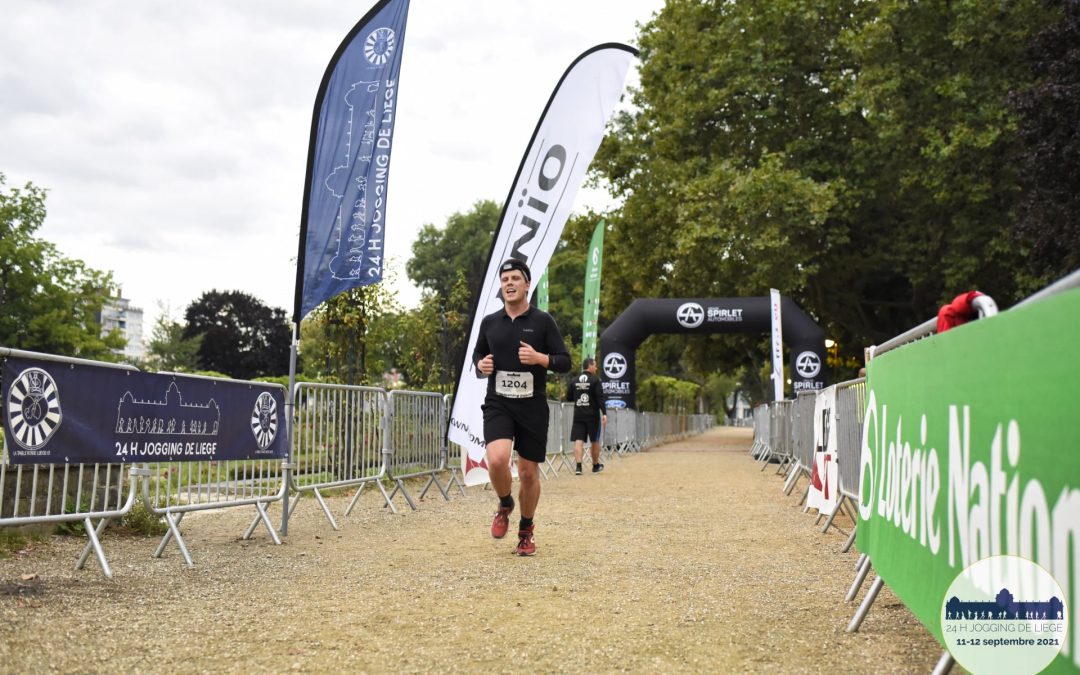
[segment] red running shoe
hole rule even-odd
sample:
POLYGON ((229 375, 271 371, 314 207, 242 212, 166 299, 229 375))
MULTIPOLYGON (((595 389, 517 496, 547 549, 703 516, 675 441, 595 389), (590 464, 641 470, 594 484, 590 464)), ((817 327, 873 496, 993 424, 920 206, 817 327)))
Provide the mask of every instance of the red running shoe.
POLYGON ((509 520, 509 516, 514 508, 513 506, 505 507, 500 506, 495 516, 491 526, 491 536, 498 539, 504 538, 508 530, 509 520))
POLYGON ((524 529, 518 531, 519 541, 515 553, 520 556, 533 556, 536 552, 536 548, 534 538, 535 523, 524 529))

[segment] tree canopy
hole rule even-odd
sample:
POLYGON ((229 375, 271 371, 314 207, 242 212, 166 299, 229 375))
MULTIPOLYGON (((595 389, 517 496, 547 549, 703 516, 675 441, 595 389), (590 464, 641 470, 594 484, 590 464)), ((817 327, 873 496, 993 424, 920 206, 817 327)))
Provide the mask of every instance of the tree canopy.
POLYGON ((270 308, 254 297, 241 291, 222 291, 212 290, 204 293, 186 308, 183 340, 201 339, 198 348, 199 365, 205 370, 221 372, 238 379, 280 375, 289 371, 289 359, 291 332, 285 311, 280 308, 270 308))
MULTIPOLYGON (((963 290, 979 288, 1007 304, 1021 294, 1015 270, 1021 267, 1022 251, 1012 243, 1010 226, 1022 185, 1016 165, 1018 117, 1006 104, 1010 92, 1027 88, 1034 78, 1023 57, 1033 37, 1053 16, 1040 1, 913 3, 902 0, 779 0, 767 3, 671 0, 641 32, 641 84, 633 94, 636 111, 621 114, 597 156, 595 171, 625 203, 612 217, 605 255, 605 288, 601 311, 607 320, 636 297, 701 297, 762 296, 775 287, 805 308, 850 357, 933 316, 940 304, 963 290)), ((684 342, 697 347, 682 354, 700 369, 733 368, 761 345, 745 336, 722 336, 684 342)))
POLYGON ((90 268, 83 261, 63 256, 55 245, 36 236, 46 217, 46 191, 29 183, 22 188, 6 188, 6 177, 0 172, 0 346, 58 355, 110 361, 120 358, 113 350, 121 350, 127 341, 116 330, 103 337, 100 316, 112 286, 111 274, 90 268))
POLYGON ((1020 116, 1019 133, 1020 144, 1019 167, 1022 172, 1024 192, 1015 226, 1016 239, 1020 245, 1030 247, 1025 269, 1032 277, 1024 290, 1031 291, 1080 268, 1080 130, 1076 122, 1080 115, 1080 0, 1058 0, 1052 3, 1063 8, 1062 16, 1038 35, 1028 53, 1028 60, 1037 79, 1035 85, 1028 90, 1016 92, 1010 100, 1013 110, 1020 116))

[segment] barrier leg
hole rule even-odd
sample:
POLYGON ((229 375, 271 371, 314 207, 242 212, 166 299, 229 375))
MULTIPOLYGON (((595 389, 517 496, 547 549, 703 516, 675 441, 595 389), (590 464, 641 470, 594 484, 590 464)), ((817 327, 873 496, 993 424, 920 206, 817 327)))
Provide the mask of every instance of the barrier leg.
POLYGON ((856 533, 857 527, 853 527, 851 532, 845 544, 841 550, 841 552, 847 552, 851 547, 854 543, 856 538, 856 533))
POLYGON ((171 512, 166 512, 164 516, 169 529, 162 539, 153 556, 158 559, 162 556, 164 549, 170 539, 175 538, 182 555, 186 563, 190 567, 194 566, 193 561, 178 528, 186 512, 181 512, 175 516, 171 512))
POLYGON ((869 559, 864 557, 863 561, 860 565, 854 580, 845 598, 845 602, 851 602, 856 596, 872 566, 869 559))
POLYGON ((398 512, 392 501, 392 494, 388 494, 382 484, 381 480, 377 480, 373 482, 378 488, 383 496, 385 502, 384 507, 388 507, 392 513, 397 514, 398 512))
POLYGON ((451 468, 450 471, 452 482, 457 485, 463 497, 467 496, 462 483, 457 476, 457 471, 455 468, 451 468))
POLYGON ((777 470, 775 475, 786 474, 786 471, 791 463, 792 463, 790 457, 781 458, 780 465, 777 470))
POLYGON ((868 556, 863 552, 859 557, 856 564, 856 570, 860 569, 868 556))
POLYGON ((760 470, 763 471, 768 464, 769 460, 771 457, 772 452, 770 448, 766 448, 760 457, 759 456, 758 462, 762 465, 760 470))
MULTIPOLYGON (((797 505, 802 505, 807 502, 809 493, 811 486, 808 482, 806 489, 803 494, 803 495, 797 505)), ((804 511, 805 513, 805 508, 804 511)))
POLYGON ((879 575, 873 583, 862 603, 845 631, 849 633, 857 632, 881 589, 885 585, 883 580, 879 575))
POLYGON ((251 538, 257 525, 261 522, 265 525, 272 539, 276 545, 281 545, 281 541, 277 533, 272 526, 268 517, 268 513, 265 504, 260 502, 255 504, 257 512, 255 519, 249 526, 242 537, 242 539, 247 540, 251 538))
POLYGON ((943 651, 939 659, 932 672, 932 675, 945 675, 951 671, 951 669, 955 662, 951 654, 947 651, 943 651))
MULTIPOLYGON (((318 489, 316 487, 313 492, 325 515, 334 530, 339 530, 339 527, 332 515, 328 506, 318 489)), ((299 502, 299 498, 295 501, 299 502)), ((346 511, 346 516, 349 514, 346 511)))
POLYGON ((361 493, 363 489, 367 484, 366 482, 362 482, 359 486, 357 490, 349 504, 344 514, 347 518, 351 512, 358 500, 361 493))
POLYGON ((784 495, 790 495, 802 474, 803 472, 800 464, 796 464, 796 468, 792 473, 784 487, 784 495))
POLYGON ((84 519, 84 528, 89 540, 76 564, 76 569, 83 569, 91 551, 95 553, 103 572, 106 577, 111 579, 113 575, 112 571, 105 557, 100 541, 100 537, 110 520, 106 518, 101 519, 95 529, 89 517, 84 519))
POLYGON ((840 512, 843 505, 846 499, 846 496, 842 495, 838 503, 832 512, 828 517, 822 531, 823 534, 827 532, 838 512, 840 512))
POLYGON ((447 491, 437 479, 437 472, 432 472, 428 482, 424 488, 420 495, 420 500, 424 499, 425 495, 432 484, 437 486, 445 501, 449 501, 449 496, 447 491))
POLYGON ((403 479, 395 479, 396 486, 387 498, 387 505, 392 507, 391 501, 394 495, 396 495, 399 490, 404 497, 406 501, 413 511, 418 510, 418 507, 404 486, 403 479))
MULTIPOLYGON (((858 520, 854 510, 853 503, 853 499, 849 498, 843 502, 844 508, 846 513, 851 520, 853 524, 857 524, 858 520)), ((847 495, 841 495, 845 497, 847 495)))

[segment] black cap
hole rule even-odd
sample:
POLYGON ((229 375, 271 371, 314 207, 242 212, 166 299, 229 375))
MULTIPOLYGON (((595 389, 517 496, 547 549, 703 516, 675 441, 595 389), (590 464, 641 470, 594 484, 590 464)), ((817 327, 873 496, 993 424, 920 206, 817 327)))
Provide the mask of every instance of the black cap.
POLYGON ((531 282, 531 273, 529 267, 524 261, 514 258, 509 258, 500 265, 499 272, 500 278, 502 273, 513 270, 519 270, 524 276, 527 282, 531 282))

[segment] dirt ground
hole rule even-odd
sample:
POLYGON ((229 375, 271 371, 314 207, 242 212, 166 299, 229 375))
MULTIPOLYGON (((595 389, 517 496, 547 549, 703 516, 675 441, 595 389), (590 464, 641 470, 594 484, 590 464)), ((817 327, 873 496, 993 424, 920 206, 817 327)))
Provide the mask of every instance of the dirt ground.
POLYGON ((174 543, 160 560, 151 558, 157 539, 105 536, 103 545, 116 577, 106 580, 93 557, 82 572, 73 567, 86 539, 55 538, 0 561, 0 672, 482 672, 930 672, 941 647, 886 588, 857 635, 844 632, 856 606, 843 601, 855 571, 856 552, 840 553, 850 521, 824 535, 794 495, 785 497, 774 466, 763 471, 749 458, 750 430, 720 428, 643 453, 611 460, 602 474, 569 475, 545 481, 536 520, 537 556, 514 557, 516 514, 508 538, 494 541, 488 533, 496 497, 478 487, 447 502, 433 489, 415 513, 398 497, 399 516, 387 512, 375 490, 366 490, 351 517, 342 517, 349 496, 329 499, 342 530, 334 532, 312 498, 301 501, 280 548, 260 528, 250 542, 239 539, 255 513, 250 507, 188 517, 181 527, 197 566, 188 569, 174 543))

